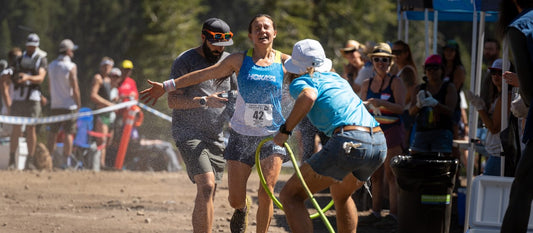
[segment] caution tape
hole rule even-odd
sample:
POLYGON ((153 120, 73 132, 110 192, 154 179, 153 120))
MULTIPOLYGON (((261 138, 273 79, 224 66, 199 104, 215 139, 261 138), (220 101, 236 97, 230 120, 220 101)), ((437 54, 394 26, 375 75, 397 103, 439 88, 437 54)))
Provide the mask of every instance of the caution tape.
POLYGON ((140 103, 136 104, 145 110, 161 118, 170 122, 172 122, 172 117, 169 116, 165 114, 147 106, 146 105, 139 102, 140 103))
POLYGON ((0 115, 0 123, 19 125, 30 125, 47 124, 64 121, 72 119, 76 119, 80 117, 101 114, 107 112, 116 111, 116 110, 129 107, 138 103, 135 99, 134 101, 130 101, 121 103, 111 106, 103 108, 88 112, 65 114, 51 116, 40 118, 22 117, 14 116, 10 116, 0 115))

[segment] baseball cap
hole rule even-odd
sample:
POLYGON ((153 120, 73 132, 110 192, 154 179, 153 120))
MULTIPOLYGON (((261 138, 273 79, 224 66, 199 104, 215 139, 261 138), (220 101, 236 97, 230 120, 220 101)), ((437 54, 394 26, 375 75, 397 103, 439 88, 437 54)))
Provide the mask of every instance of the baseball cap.
POLYGON ((233 35, 228 24, 222 20, 217 18, 210 18, 206 20, 205 20, 203 24, 202 31, 203 34, 206 35, 207 40, 213 45, 218 46, 229 46, 233 45, 233 41, 232 39, 233 35), (213 35, 208 32, 215 33, 227 34, 230 38, 228 39, 227 40, 225 36, 219 39, 215 39, 213 35))
POLYGON ((434 54, 426 58, 425 63, 424 61, 424 65, 431 65, 429 64, 436 65, 442 65, 442 59, 440 55, 434 54))
POLYGON ((393 57, 395 56, 393 54, 392 56, 392 51, 390 45, 386 43, 382 42, 374 46, 373 50, 371 51, 373 52, 368 55, 370 57, 376 56, 393 57))
POLYGON ((448 40, 445 45, 444 48, 450 48, 456 50, 458 49, 458 45, 457 41, 453 40, 448 40))
POLYGON ((65 40, 62 40, 59 46, 59 52, 64 52, 68 50, 73 50, 73 51, 78 49, 78 46, 73 43, 72 40, 68 39, 63 39, 65 40))
POLYGON ((496 59, 488 69, 493 70, 502 70, 503 64, 503 60, 501 59, 496 59))
POLYGON ((292 53, 292 57, 287 60, 284 64, 287 71, 291 73, 297 74, 301 74, 305 73, 308 67, 314 67, 316 72, 327 72, 331 70, 332 66, 332 61, 326 57, 324 50, 319 42, 315 40, 311 39, 306 39, 298 42, 294 45, 292 53))
POLYGON ((32 33, 28 35, 27 39, 26 46, 34 46, 38 47, 39 45, 39 43, 40 39, 38 35, 34 33, 32 33))
POLYGON ((338 49, 342 52, 357 50, 361 52, 365 50, 365 45, 362 44, 355 40, 348 40, 346 43, 344 48, 342 48, 338 49))
POLYGON ((122 68, 125 69, 132 69, 134 68, 133 63, 129 60, 123 60, 122 64, 122 68))
POLYGON ((109 73, 109 76, 115 76, 115 75, 120 77, 122 74, 120 69, 115 67, 114 68, 113 67, 109 73))

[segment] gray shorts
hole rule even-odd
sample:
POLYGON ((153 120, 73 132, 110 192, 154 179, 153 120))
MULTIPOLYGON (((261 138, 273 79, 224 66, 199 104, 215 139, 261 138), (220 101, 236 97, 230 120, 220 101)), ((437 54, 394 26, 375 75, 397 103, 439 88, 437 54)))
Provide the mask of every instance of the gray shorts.
POLYGON ((189 177, 194 184, 194 176, 210 172, 214 173, 216 183, 221 183, 226 162, 223 157, 223 148, 211 142, 202 141, 198 139, 190 139, 192 140, 177 141, 176 144, 184 161, 189 177))
POLYGON ((41 113, 41 102, 39 101, 24 100, 20 101, 14 101, 12 102, 11 111, 11 116, 15 116, 30 117, 35 118, 40 117, 41 113))
MULTIPOLYGON (((251 166, 255 165, 255 156, 257 147, 261 141, 272 136, 250 136, 242 135, 230 129, 230 134, 228 144, 224 153, 224 158, 227 160, 232 160, 241 162, 251 166)), ((264 143, 260 151, 260 158, 261 160, 271 155, 275 154, 282 157, 284 163, 285 162, 291 160, 285 148, 277 145, 271 140, 265 143, 264 143)))

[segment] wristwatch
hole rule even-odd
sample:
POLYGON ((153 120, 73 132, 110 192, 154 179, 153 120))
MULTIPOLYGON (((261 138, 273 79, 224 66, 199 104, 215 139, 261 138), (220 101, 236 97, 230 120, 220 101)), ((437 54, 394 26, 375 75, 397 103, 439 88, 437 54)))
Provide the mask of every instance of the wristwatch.
POLYGON ((205 96, 201 97, 201 99, 199 100, 199 104, 203 106, 206 106, 207 101, 207 97, 205 96))
POLYGON ((292 131, 287 130, 286 125, 284 124, 282 124, 279 129, 279 132, 285 134, 290 135, 288 136, 292 135, 292 131))

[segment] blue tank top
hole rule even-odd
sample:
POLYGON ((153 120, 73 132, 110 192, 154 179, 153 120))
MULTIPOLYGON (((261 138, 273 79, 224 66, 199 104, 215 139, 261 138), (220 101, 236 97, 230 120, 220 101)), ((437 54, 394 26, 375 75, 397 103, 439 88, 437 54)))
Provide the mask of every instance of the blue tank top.
MULTIPOLYGON (((395 125, 400 123, 400 115, 392 112, 382 106, 379 107, 381 114, 380 116, 375 115, 371 109, 369 111, 373 114, 375 119, 380 123, 382 129, 385 130, 395 125)), ((382 90, 380 88, 380 92, 376 93, 371 90, 371 85, 374 78, 370 78, 367 93, 366 99, 370 99, 370 98, 387 100, 388 102, 395 103, 395 101, 391 85, 394 78, 398 78, 394 74, 390 79, 389 83, 386 88, 382 90)))
POLYGON ((279 127, 285 120, 282 114, 281 107, 283 76, 284 78, 283 65, 281 59, 281 53, 275 50, 275 58, 273 63, 268 66, 257 66, 252 59, 253 49, 249 49, 245 55, 237 78, 238 90, 239 94, 236 101, 234 114, 231 120, 231 128, 240 134, 250 136, 265 136, 270 135, 278 131, 279 127))

